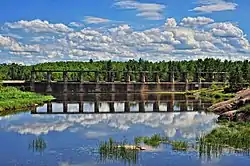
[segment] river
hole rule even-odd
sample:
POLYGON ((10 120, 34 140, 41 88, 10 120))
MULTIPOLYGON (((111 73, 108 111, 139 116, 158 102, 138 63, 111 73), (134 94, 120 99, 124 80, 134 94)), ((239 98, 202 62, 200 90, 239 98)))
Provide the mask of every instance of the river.
POLYGON ((172 150, 171 145, 163 144, 156 148, 139 152, 133 161, 119 158, 115 160, 102 159, 98 151, 98 144, 102 141, 112 138, 115 140, 126 140, 131 143, 136 136, 150 136, 157 133, 167 137, 172 140, 182 140, 190 142, 195 142, 197 137, 210 132, 217 127, 216 120, 218 116, 212 113, 203 112, 205 108, 211 105, 211 103, 195 98, 191 98, 181 95, 166 94, 156 95, 152 94, 146 95, 133 94, 128 96, 127 94, 120 95, 102 94, 79 94, 69 95, 53 94, 58 98, 54 101, 38 107, 34 110, 30 110, 17 114, 0 117, 0 135, 1 141, 0 156, 0 165, 7 166, 96 166, 100 165, 107 166, 137 165, 148 166, 154 165, 161 166, 231 166, 240 165, 242 166, 250 164, 250 157, 245 154, 236 153, 225 150, 207 155, 203 155, 198 151, 194 150, 182 151, 178 151, 172 150), (34 140, 39 140, 46 146, 34 146, 34 140))

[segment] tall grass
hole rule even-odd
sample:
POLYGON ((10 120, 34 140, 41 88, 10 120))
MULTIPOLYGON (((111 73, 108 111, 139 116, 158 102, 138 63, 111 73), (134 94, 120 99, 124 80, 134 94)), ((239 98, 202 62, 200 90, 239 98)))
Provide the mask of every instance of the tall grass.
POLYGON ((169 141, 170 140, 166 137, 161 137, 160 134, 155 134, 150 137, 145 136, 143 137, 135 137, 134 140, 135 144, 137 144, 137 145, 141 143, 143 143, 150 146, 154 147, 158 147, 161 143, 168 143, 169 141))
POLYGON ((127 144, 126 140, 124 140, 121 142, 115 142, 111 137, 108 141, 104 141, 99 144, 99 152, 100 160, 101 162, 112 161, 120 161, 124 163, 126 166, 126 164, 131 165, 136 165, 138 160, 138 152, 139 150, 135 148, 133 149, 129 149, 124 146, 127 144))
POLYGON ((231 123, 226 123, 222 124, 222 126, 213 130, 212 132, 204 136, 200 139, 200 142, 205 142, 214 145, 220 145, 226 147, 232 147, 232 148, 244 151, 249 151, 250 149, 250 123, 239 123, 229 122, 231 123))
POLYGON ((42 137, 37 137, 36 139, 32 140, 32 141, 29 145, 29 149, 32 149, 33 152, 43 152, 47 147, 47 145, 45 141, 42 137))
POLYGON ((47 101, 49 101, 55 99, 51 96, 45 96, 31 92, 24 92, 13 87, 4 87, 0 86, 0 112, 3 111, 14 110, 21 109, 33 106, 36 104, 40 105, 41 104, 47 101))

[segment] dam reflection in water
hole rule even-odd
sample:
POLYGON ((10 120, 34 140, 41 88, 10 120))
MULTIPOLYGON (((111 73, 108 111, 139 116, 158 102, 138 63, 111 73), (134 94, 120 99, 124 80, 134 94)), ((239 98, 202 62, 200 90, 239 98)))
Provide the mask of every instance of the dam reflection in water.
POLYGON ((125 113, 137 113, 160 112, 184 112, 203 111, 210 106, 211 106, 211 102, 202 100, 198 98, 177 94, 118 94, 114 93, 110 94, 101 94, 95 93, 91 94, 79 93, 78 94, 74 93, 68 93, 64 94, 51 94, 56 97, 55 101, 47 103, 43 106, 39 107, 32 111, 32 114, 90 114, 125 113))

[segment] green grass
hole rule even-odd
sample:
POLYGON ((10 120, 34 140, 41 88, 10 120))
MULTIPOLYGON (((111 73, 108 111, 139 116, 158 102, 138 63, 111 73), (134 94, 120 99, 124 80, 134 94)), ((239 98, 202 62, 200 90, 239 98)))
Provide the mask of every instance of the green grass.
POLYGON ((212 85, 211 88, 205 88, 198 90, 194 90, 186 92, 187 95, 194 96, 199 96, 202 98, 200 99, 211 101, 213 103, 217 103, 231 98, 235 97, 235 94, 233 93, 225 93, 224 90, 227 87, 212 85))
POLYGON ((142 137, 135 137, 134 142, 135 140, 135 144, 137 144, 137 145, 141 143, 143 143, 150 146, 154 147, 158 147, 161 143, 165 143, 169 142, 169 139, 166 137, 162 137, 158 134, 154 134, 153 136, 149 137, 146 136, 142 137))
POLYGON ((200 138, 199 141, 202 142, 208 143, 212 145, 220 145, 226 147, 231 147, 235 149, 248 150, 250 150, 250 123, 246 123, 228 122, 221 122, 221 127, 215 129, 210 133, 200 138))
POLYGON ((24 92, 16 88, 10 87, 1 87, 0 85, 0 112, 4 111, 17 110, 35 106, 35 105, 39 105, 44 103, 44 102, 53 100, 54 98, 51 96, 46 96, 38 94, 31 92, 24 92))
POLYGON ((250 104, 247 105, 242 107, 237 110, 240 112, 249 112, 250 114, 250 104))

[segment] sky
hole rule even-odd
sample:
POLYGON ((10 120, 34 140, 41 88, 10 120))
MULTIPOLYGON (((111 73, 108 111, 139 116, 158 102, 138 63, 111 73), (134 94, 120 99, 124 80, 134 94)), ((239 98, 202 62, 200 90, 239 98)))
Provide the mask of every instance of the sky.
POLYGON ((126 61, 133 59, 137 60, 140 58, 151 61, 188 60, 192 60, 208 58, 218 58, 222 60, 243 60, 250 59, 250 26, 249 21, 250 11, 250 1, 246 0, 73 0, 2 0, 0 3, 0 63, 9 63, 32 64, 59 61, 88 61, 92 58, 94 61, 101 60, 126 61))

